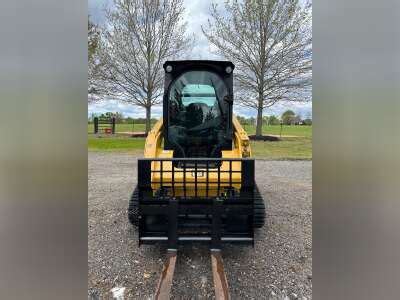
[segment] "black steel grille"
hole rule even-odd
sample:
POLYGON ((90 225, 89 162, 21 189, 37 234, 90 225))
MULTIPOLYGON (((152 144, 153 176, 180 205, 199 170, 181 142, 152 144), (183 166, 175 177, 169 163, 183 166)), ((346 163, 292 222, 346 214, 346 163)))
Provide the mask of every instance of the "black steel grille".
POLYGON ((216 191, 218 196, 224 193, 234 192, 234 185, 240 185, 243 187, 252 187, 254 184, 254 159, 246 158, 146 158, 138 160, 138 176, 139 186, 143 188, 151 188, 152 183, 160 186, 159 190, 160 196, 166 195, 176 197, 183 194, 184 199, 189 195, 189 189, 194 188, 194 197, 200 197, 200 190, 206 191, 202 195, 209 197, 210 191, 216 191), (159 168, 153 171, 151 167, 153 162, 159 162, 159 168), (235 173, 241 174, 240 180, 233 178, 235 173), (159 180, 154 180, 152 174, 158 173, 159 180), (228 163, 228 168, 224 170, 222 167, 224 163, 228 163), (188 182, 187 173, 191 173, 192 177, 188 182), (211 178, 210 174, 216 174, 216 178, 211 178), (240 162, 240 167, 233 165, 240 162), (182 173, 182 177, 177 175, 182 173), (230 174, 227 176, 222 174, 230 174))

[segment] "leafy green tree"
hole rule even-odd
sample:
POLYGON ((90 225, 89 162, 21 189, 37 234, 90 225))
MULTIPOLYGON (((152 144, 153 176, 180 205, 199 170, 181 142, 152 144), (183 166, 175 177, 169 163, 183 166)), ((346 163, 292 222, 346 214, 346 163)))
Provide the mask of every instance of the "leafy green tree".
POLYGON ((284 112, 281 117, 283 124, 288 125, 290 125, 295 117, 296 116, 294 112, 292 110, 288 110, 284 112))
POLYGON ((113 118, 113 117, 115 118, 117 123, 120 123, 124 118, 123 114, 119 112, 105 112, 107 113, 103 113, 98 117, 101 118, 113 118))
POLYGON ((133 118, 128 116, 129 117, 126 117, 123 121, 123 123, 128 124, 133 124, 134 120, 133 118))
POLYGON ((276 116, 272 115, 269 117, 269 125, 279 125, 280 123, 280 121, 276 116))
POLYGON ((246 118, 242 116, 236 115, 238 116, 236 116, 240 124, 244 125, 246 121, 246 118))

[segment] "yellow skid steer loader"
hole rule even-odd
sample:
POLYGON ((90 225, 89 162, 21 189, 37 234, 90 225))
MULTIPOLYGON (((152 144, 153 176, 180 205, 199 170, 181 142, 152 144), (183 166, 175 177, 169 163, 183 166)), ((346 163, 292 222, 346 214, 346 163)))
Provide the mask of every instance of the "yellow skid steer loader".
POLYGON ((139 235, 139 244, 164 242, 172 249, 176 249, 179 244, 196 241, 209 243, 210 247, 216 249, 226 242, 254 244, 254 229, 264 226, 265 206, 255 182, 255 163, 253 158, 248 136, 233 114, 233 75, 234 65, 228 61, 187 60, 185 61, 167 61, 163 66, 165 73, 165 79, 163 101, 163 117, 154 126, 147 136, 144 152, 144 158, 138 160, 138 181, 129 203, 128 216, 131 223, 138 227, 139 235))

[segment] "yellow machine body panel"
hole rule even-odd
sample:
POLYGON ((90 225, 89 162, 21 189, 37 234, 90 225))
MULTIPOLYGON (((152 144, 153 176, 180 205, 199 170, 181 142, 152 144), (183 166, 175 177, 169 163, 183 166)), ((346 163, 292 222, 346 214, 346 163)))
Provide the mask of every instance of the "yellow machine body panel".
MULTIPOLYGON (((222 194, 228 188, 232 187, 236 190, 240 190, 241 186, 241 161, 223 161, 218 172, 218 167, 209 166, 209 170, 204 166, 199 166, 195 168, 186 167, 185 173, 182 168, 174 166, 174 175, 172 171, 173 161, 153 161, 151 164, 151 184, 154 194, 161 186, 174 189, 175 196, 185 196, 192 197, 197 193, 197 197, 213 197, 218 196, 218 189, 222 194)), ((240 124, 235 116, 233 116, 233 145, 232 150, 222 150, 222 159, 227 158, 247 158, 251 157, 251 149, 248 136, 240 124)), ((163 138, 162 136, 163 122, 161 118, 154 126, 147 136, 144 152, 144 158, 173 158, 173 150, 163 150, 163 138)))

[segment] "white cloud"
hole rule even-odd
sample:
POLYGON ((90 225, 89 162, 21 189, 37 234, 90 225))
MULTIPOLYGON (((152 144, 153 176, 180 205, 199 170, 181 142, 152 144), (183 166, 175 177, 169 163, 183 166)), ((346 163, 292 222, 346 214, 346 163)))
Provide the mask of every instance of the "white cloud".
POLYGON ((207 21, 210 16, 210 8, 212 1, 208 0, 184 0, 185 14, 185 20, 187 23, 187 30, 189 34, 195 36, 195 44, 191 51, 190 55, 191 55, 190 59, 218 59, 218 57, 212 53, 207 38, 203 35, 201 27, 207 24, 207 21))

